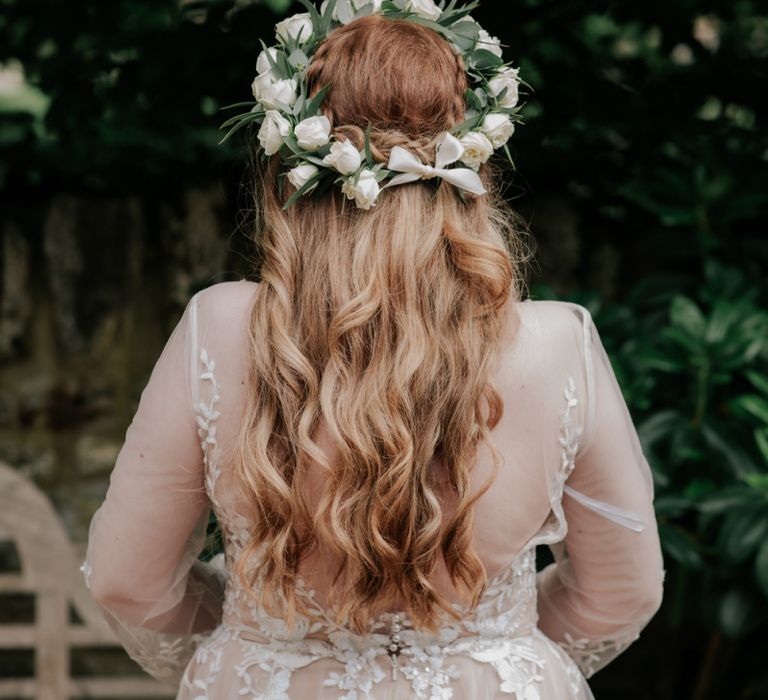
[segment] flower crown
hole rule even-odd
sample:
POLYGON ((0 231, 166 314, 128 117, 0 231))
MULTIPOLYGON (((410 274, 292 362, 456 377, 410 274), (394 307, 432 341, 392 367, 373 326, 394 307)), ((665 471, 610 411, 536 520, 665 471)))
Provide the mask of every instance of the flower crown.
POLYGON ((424 179, 439 178, 457 186, 463 199, 465 191, 483 195, 486 191, 477 172, 481 164, 487 161, 496 149, 502 148, 514 167, 507 143, 520 117, 518 70, 503 62, 500 41, 486 32, 469 14, 480 4, 477 0, 462 6, 455 0, 325 0, 318 11, 309 0, 299 0, 308 10, 276 23, 277 45, 268 48, 265 44, 256 62, 257 74, 251 86, 255 102, 240 102, 221 109, 249 106, 251 110, 226 120, 220 128, 230 127, 220 144, 241 128, 252 123, 259 125, 258 137, 263 159, 277 153, 288 170, 278 175, 281 189, 284 176, 297 189, 283 206, 285 210, 304 194, 325 192, 331 184, 341 184, 343 193, 363 210, 374 206, 382 188, 424 179), (413 153, 395 145, 386 165, 373 160, 370 144, 370 125, 365 134, 364 151, 360 151, 348 140, 333 140, 329 119, 319 111, 329 86, 324 86, 310 99, 307 89, 306 70, 317 47, 333 29, 360 17, 376 13, 390 18, 409 20, 439 32, 463 58, 470 86, 465 93, 466 107, 465 120, 439 137, 434 166, 422 163, 413 153), (466 167, 455 167, 459 161, 466 167))

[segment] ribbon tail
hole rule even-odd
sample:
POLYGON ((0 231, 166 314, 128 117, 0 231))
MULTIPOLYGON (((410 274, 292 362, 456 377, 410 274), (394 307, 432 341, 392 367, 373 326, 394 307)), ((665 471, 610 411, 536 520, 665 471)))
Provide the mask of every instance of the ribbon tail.
POLYGON ((412 173, 404 173, 393 178, 385 185, 383 189, 392 186, 404 184, 415 181, 420 179, 420 174, 412 173))
POLYGON ((630 511, 621 508, 612 504, 589 497, 566 484, 564 487, 564 492, 586 507, 624 527, 637 532, 641 532, 645 527, 645 523, 641 516, 630 511))
POLYGON ((440 177, 454 185, 474 194, 480 195, 488 193, 483 185, 480 176, 474 171, 467 168, 455 168, 453 169, 446 169, 442 170, 438 173, 440 177))

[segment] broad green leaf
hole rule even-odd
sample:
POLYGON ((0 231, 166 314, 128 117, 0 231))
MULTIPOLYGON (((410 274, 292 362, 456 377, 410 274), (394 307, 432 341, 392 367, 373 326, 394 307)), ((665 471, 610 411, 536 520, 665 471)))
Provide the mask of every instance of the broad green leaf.
POLYGON ((717 428, 709 424, 702 424, 701 431, 707 445, 724 457, 728 465, 736 475, 741 476, 757 471, 757 468, 754 462, 747 452, 735 441, 721 435, 717 428))
POLYGON ((750 488, 743 485, 733 485, 722 489, 718 492, 699 503, 697 507, 702 513, 715 514, 722 514, 735 509, 740 509, 755 503, 759 495, 750 488))
POLYGON ((745 375, 755 387, 768 396, 768 375, 759 372, 755 370, 746 370, 745 375))
POLYGON ((734 398, 732 404, 734 408, 743 410, 746 413, 756 418, 768 426, 768 400, 760 396, 747 394, 734 398))
POLYGON ((760 619, 755 599, 745 590, 739 587, 730 589, 722 599, 719 614, 720 624, 725 634, 732 637, 741 637, 753 629, 760 619))
POLYGON ((764 506, 752 506, 732 513, 726 518, 718 535, 717 544, 722 556, 728 561, 735 563, 740 563, 749 557, 766 538, 768 534, 768 504, 764 506))
POLYGON ((706 326, 706 321, 703 314, 697 305, 691 300, 682 296, 676 296, 671 303, 670 312, 670 319, 672 324, 682 329, 695 338, 703 338, 704 333, 706 326))
POLYGON ((755 575, 759 586, 764 596, 768 599, 768 538, 761 545, 754 562, 755 575))
POLYGON ((765 464, 768 465, 768 427, 760 428, 755 429, 754 434, 757 445, 765 464))
POLYGON ((697 569, 701 567, 703 562, 701 557, 692 538, 686 533, 677 527, 666 523, 659 523, 659 531, 662 548, 676 561, 686 568, 697 569))

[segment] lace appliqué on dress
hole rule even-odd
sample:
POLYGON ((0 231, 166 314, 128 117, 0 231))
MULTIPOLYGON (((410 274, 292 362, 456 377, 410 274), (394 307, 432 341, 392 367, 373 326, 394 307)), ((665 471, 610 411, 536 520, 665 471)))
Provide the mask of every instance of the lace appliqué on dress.
MULTIPOLYGON (((557 646, 537 629, 535 546, 542 542, 554 541, 566 534, 561 502, 563 484, 572 470, 581 429, 573 425, 570 410, 577 405, 574 380, 569 376, 565 392, 566 406, 560 417, 561 466, 552 501, 553 518, 530 540, 514 561, 489 581, 479 604, 472 610, 454 605, 463 618, 458 622, 448 617, 435 635, 415 630, 405 613, 385 613, 370 621, 367 634, 359 635, 331 620, 314 599, 315 592, 299 577, 297 591, 316 620, 301 616, 291 630, 282 619, 273 617, 232 578, 227 582, 222 624, 198 646, 181 684, 203 698, 214 692, 221 668, 221 655, 225 645, 238 644, 241 651, 235 670, 240 684, 239 694, 257 700, 289 700, 288 690, 293 672, 323 658, 338 661, 340 670, 330 671, 322 684, 340 690, 339 700, 360 700, 373 697, 374 687, 391 675, 396 679, 399 673, 411 684, 411 697, 420 700, 449 700, 455 697, 450 683, 460 677, 459 669, 448 657, 465 656, 495 668, 501 691, 519 700, 538 700, 546 662, 541 645, 557 646)), ((220 396, 214 362, 202 348, 199 355, 205 369, 200 377, 210 382, 210 401, 197 403, 199 433, 205 456, 205 485, 224 532, 228 560, 233 562, 251 537, 245 519, 222 506, 214 491, 221 472, 215 426, 219 411, 214 407, 220 396)), ((574 679, 581 675, 573 661, 558 650, 559 656, 574 679)))
POLYGON ((219 463, 220 451, 217 440, 215 420, 221 415, 215 406, 220 399, 220 387, 214 373, 215 367, 215 361, 209 358, 205 348, 200 348, 199 359, 203 366, 203 370, 199 375, 199 379, 210 382, 210 399, 207 403, 201 398, 194 407, 201 447, 204 457, 206 487, 209 497, 213 498, 214 485, 221 472, 219 463))

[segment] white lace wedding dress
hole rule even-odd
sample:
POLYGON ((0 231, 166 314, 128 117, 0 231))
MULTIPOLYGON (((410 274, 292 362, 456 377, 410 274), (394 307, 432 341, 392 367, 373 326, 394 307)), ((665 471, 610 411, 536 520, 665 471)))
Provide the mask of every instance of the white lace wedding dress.
MULTIPOLYGON (((151 675, 170 684, 182 699, 223 698, 278 700, 449 699, 581 700, 593 697, 586 680, 630 645, 660 606, 664 569, 654 514, 652 477, 610 363, 586 308, 569 302, 529 301, 509 305, 509 339, 500 358, 494 384, 506 402, 504 416, 491 434, 505 459, 495 483, 476 505, 474 544, 491 578, 479 605, 470 611, 455 603, 461 622, 447 619, 437 635, 416 631, 407 616, 394 610, 371 621, 368 634, 356 635, 326 618, 288 630, 283 620, 268 616, 228 573, 248 535, 232 481, 229 457, 245 402, 249 306, 261 285, 241 280, 217 284, 194 295, 155 365, 117 460, 105 501, 92 520, 83 571, 92 593, 129 654, 151 675), (225 558, 218 564, 198 561, 211 507, 224 530, 225 558), (536 572, 536 545, 549 545, 555 562, 536 572)), ((302 571, 301 594, 321 616, 333 569, 317 560, 302 571)), ((490 450, 482 447, 471 479, 481 485, 491 465, 490 450)), ((445 570, 440 570, 435 585, 445 586, 445 570)))

